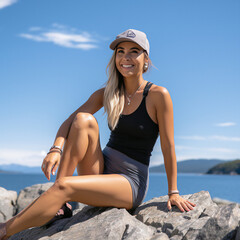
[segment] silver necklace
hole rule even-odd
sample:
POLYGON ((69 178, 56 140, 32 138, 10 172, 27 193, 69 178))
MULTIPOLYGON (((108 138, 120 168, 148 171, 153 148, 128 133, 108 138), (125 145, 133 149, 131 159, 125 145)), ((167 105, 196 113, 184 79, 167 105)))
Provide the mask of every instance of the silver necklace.
POLYGON ((144 81, 142 81, 142 82, 135 92, 132 94, 128 95, 126 91, 126 97, 128 102, 127 105, 130 105, 131 101, 131 99, 136 93, 140 88, 142 85, 144 81))

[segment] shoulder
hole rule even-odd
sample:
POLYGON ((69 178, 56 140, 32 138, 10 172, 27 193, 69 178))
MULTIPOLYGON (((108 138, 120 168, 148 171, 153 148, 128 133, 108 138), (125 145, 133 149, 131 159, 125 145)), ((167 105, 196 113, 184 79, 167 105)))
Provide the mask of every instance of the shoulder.
POLYGON ((104 94, 104 92, 105 88, 101 88, 97 90, 93 93, 93 95, 98 96, 103 96, 104 94))
POLYGON ((106 88, 102 88, 100 89, 99 89, 92 93, 88 100, 88 102, 95 104, 101 104, 102 106, 103 102, 104 90, 106 88))
POLYGON ((101 88, 92 93, 91 98, 103 98, 105 88, 101 88))
POLYGON ((170 104, 171 106, 172 102, 171 97, 169 92, 167 88, 153 84, 151 88, 150 87, 149 95, 151 100, 157 108, 161 107, 161 108, 165 107, 170 104))
POLYGON ((171 98, 170 95, 169 91, 164 87, 153 84, 150 89, 149 93, 151 100, 155 102, 156 103, 162 103, 166 101, 171 98))

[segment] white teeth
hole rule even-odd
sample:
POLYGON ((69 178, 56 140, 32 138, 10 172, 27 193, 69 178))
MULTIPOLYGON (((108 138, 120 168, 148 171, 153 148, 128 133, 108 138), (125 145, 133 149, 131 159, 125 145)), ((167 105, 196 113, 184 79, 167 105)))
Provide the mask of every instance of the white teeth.
POLYGON ((129 68, 133 66, 134 65, 121 65, 124 67, 129 68))

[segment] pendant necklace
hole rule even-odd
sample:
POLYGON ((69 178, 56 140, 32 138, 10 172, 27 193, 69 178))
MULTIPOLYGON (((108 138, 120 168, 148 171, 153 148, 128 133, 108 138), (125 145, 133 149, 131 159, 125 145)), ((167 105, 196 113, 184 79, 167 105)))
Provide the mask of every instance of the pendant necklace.
POLYGON ((145 80, 143 80, 139 87, 137 89, 134 93, 129 95, 126 93, 126 97, 128 102, 127 101, 127 105, 130 105, 131 101, 131 99, 136 93, 140 88, 142 85, 144 81, 145 80))

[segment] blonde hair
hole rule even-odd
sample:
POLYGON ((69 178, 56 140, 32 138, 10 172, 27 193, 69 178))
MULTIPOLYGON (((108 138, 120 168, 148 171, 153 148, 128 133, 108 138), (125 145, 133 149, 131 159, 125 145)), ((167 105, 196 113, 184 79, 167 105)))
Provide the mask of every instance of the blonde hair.
MULTIPOLYGON (((121 113, 122 113, 124 106, 124 89, 125 89, 123 76, 121 74, 116 67, 115 58, 116 52, 115 50, 107 66, 107 70, 108 80, 106 83, 105 87, 103 103, 104 109, 104 113, 107 113, 107 116, 108 124, 111 130, 114 130, 118 122, 121 113)), ((142 71, 145 73, 149 68, 152 65, 150 60, 146 52, 144 52, 146 57, 148 58, 148 67, 142 71)))

